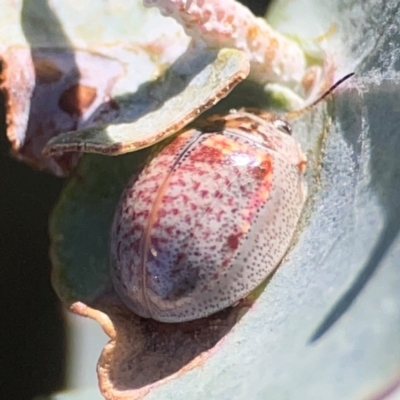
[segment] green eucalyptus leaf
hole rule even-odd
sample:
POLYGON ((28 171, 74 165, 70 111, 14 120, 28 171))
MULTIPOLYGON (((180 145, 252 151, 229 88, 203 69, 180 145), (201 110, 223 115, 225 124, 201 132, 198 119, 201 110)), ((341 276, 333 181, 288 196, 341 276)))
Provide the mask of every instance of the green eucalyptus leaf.
POLYGON ((118 106, 124 110, 117 119, 106 125, 61 134, 50 141, 44 151, 48 155, 60 152, 75 151, 113 155, 117 155, 138 150, 149 146, 160 141, 173 134, 189 123, 205 110, 209 108, 230 92, 233 88, 249 74, 249 64, 245 53, 232 49, 223 49, 216 51, 195 48, 181 56, 161 78, 154 82, 142 85, 137 92, 115 99, 118 106))
POLYGON ((83 158, 69 180, 52 214, 50 222, 50 234, 52 239, 51 256, 53 267, 53 284, 60 297, 67 305, 75 301, 90 303, 110 285, 108 261, 108 236, 113 213, 124 186, 131 175, 140 168, 148 152, 148 150, 115 158, 109 158, 96 155, 88 155, 83 158))

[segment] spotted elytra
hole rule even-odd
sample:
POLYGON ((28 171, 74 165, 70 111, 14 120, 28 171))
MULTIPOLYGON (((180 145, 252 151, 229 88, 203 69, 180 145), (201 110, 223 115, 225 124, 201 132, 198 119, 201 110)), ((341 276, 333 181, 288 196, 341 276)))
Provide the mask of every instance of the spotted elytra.
POLYGON ((207 316, 231 305, 245 296, 265 279, 275 268, 287 250, 297 224, 306 196, 306 188, 303 178, 306 160, 297 142, 290 136, 288 128, 280 119, 269 120, 247 112, 236 112, 223 117, 214 117, 201 128, 188 130, 163 149, 126 188, 117 209, 112 229, 111 242, 112 275, 115 287, 125 304, 140 316, 166 322, 177 322, 191 320, 207 316))
MULTIPOLYGON (((169 323, 188 321, 208 316, 234 304, 255 289, 276 268, 288 249, 300 217, 307 193, 306 184, 303 176, 306 166, 306 158, 297 142, 291 135, 291 129, 286 121, 271 113, 242 110, 223 116, 214 116, 204 121, 196 128, 190 129, 178 136, 147 164, 141 173, 133 177, 123 193, 116 211, 111 232, 111 273, 115 289, 125 304, 139 316, 169 323)), ((346 76, 331 88, 322 98, 331 92, 346 76)))

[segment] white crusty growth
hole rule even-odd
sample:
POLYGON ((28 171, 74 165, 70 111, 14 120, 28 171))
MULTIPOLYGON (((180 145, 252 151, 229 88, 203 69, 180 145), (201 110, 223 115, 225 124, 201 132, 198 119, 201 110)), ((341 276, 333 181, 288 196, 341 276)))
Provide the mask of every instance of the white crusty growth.
POLYGON ((225 47, 234 48, 244 51, 249 58, 251 66, 250 78, 261 83, 272 82, 281 83, 291 86, 302 81, 306 71, 306 63, 303 51, 298 44, 275 31, 267 24, 265 20, 254 16, 249 9, 234 0, 144 0, 144 5, 148 7, 154 6, 159 8, 162 14, 173 18, 182 25, 188 35, 194 38, 203 40, 209 47, 218 48, 225 47))

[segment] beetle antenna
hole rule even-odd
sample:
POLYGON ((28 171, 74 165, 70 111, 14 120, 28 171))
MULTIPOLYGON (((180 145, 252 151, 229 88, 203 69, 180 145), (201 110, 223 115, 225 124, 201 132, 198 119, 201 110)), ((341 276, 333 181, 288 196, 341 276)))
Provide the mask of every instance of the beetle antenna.
POLYGON ((346 75, 339 80, 324 93, 318 98, 310 104, 299 110, 297 110, 286 113, 286 118, 289 119, 297 118, 303 114, 308 111, 328 96, 339 86, 344 82, 355 74, 354 72, 353 72, 346 75))

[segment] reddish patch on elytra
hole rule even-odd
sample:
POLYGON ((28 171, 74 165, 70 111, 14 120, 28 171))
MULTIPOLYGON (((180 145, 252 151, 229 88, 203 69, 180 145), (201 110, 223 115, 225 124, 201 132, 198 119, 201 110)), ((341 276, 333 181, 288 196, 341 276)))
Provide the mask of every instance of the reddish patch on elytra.
POLYGON ((215 213, 215 217, 218 222, 221 222, 225 213, 225 210, 221 210, 215 213))
POLYGON ((163 218, 167 216, 167 210, 164 208, 159 208, 158 212, 158 216, 159 220, 161 218, 163 218))
POLYGON ((264 158, 262 162, 257 166, 251 167, 248 168, 248 172, 257 180, 262 180, 268 175, 272 173, 273 166, 272 165, 272 160, 269 156, 264 158))
POLYGON ((138 218, 140 218, 147 219, 149 215, 149 210, 143 210, 136 212, 137 219, 138 218))
POLYGON ((200 192, 200 196, 203 198, 207 197, 208 193, 208 191, 206 190, 201 190, 200 192))
POLYGON ((228 257, 226 260, 225 258, 223 262, 222 263, 222 267, 225 268, 229 266, 230 264, 230 260, 228 257))
POLYGON ((205 145, 200 145, 197 151, 192 154, 191 159, 195 162, 201 162, 209 164, 213 164, 217 162, 220 162, 224 157, 223 153, 218 149, 213 148, 205 145))
POLYGON ((186 182, 183 178, 179 178, 177 179, 175 184, 178 186, 182 187, 186 187, 186 182))
POLYGON ((90 106, 94 101, 98 92, 95 88, 83 85, 76 84, 64 91, 59 100, 59 107, 68 114, 72 116, 81 116, 90 106))
POLYGON ((238 248, 239 244, 239 240, 241 236, 240 232, 239 234, 232 234, 228 237, 227 242, 228 245, 230 249, 235 250, 238 248))
POLYGON ((171 204, 175 202, 178 196, 173 196, 166 194, 163 197, 163 202, 166 204, 171 204))
POLYGON ((200 185, 200 182, 194 182, 192 187, 195 192, 199 187, 200 185))
POLYGON ((182 195, 182 200, 185 205, 189 202, 189 197, 187 195, 183 194, 182 195))

